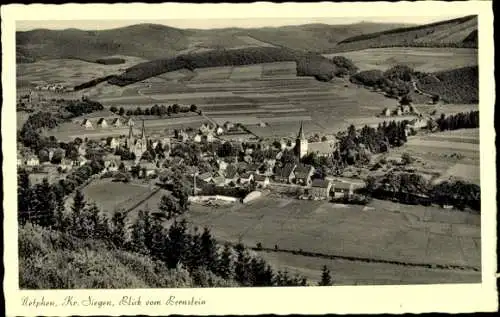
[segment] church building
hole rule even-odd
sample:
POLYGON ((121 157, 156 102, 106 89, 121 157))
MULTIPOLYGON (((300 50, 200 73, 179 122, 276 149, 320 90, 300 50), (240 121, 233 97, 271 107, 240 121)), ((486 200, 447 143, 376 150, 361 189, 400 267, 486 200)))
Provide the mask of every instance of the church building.
POLYGON ((295 149, 296 154, 299 158, 300 159, 304 157, 308 152, 308 141, 305 137, 303 131, 303 126, 302 121, 301 123, 298 135, 296 140, 295 149))
POLYGON ((135 137, 133 134, 133 126, 129 124, 129 135, 127 141, 127 148, 128 148, 130 152, 135 154, 137 161, 138 159, 139 161, 143 154, 147 151, 148 141, 145 131, 144 120, 142 122, 142 126, 141 133, 140 137, 135 137))

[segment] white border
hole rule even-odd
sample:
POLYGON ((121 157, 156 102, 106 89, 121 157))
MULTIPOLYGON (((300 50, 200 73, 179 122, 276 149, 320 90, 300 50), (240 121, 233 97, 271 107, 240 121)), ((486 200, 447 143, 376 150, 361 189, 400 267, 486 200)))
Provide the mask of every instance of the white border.
POLYGON ((118 4, 14 5, 2 6, 2 78, 4 103, 2 109, 2 149, 4 156, 4 260, 5 270, 4 289, 7 316, 20 315, 125 315, 146 314, 150 315, 183 314, 207 315, 212 314, 282 314, 375 313, 466 312, 495 311, 498 307, 495 281, 496 263, 496 197, 494 128, 493 123, 495 93, 494 74, 493 12, 490 1, 474 1, 448 2, 422 1, 418 2, 333 3, 281 4, 266 3, 240 4, 118 4), (197 19, 268 17, 287 18, 291 17, 394 16, 433 16, 443 14, 454 16, 477 14, 479 18, 480 104, 480 151, 482 203, 482 284, 391 286, 352 286, 292 288, 185 289, 123 290, 22 291, 18 289, 18 276, 16 203, 15 78, 15 20, 54 20, 83 19, 88 20, 111 19, 197 19), (112 299, 131 294, 165 299, 171 296, 204 299, 207 305, 188 307, 116 307, 106 310, 89 307, 82 307, 71 309, 49 309, 24 307, 19 303, 22 295, 34 295, 61 300, 68 294, 81 297, 88 296, 112 299))

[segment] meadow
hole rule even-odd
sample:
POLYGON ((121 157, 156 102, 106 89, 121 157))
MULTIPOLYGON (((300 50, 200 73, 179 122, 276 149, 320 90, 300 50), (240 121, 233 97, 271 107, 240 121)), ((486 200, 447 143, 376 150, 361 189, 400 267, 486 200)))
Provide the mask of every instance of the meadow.
POLYGON ((144 61, 144 59, 138 57, 117 55, 112 57, 124 58, 125 63, 121 64, 108 65, 90 62, 74 59, 54 59, 42 60, 32 63, 16 63, 16 78, 18 89, 35 85, 49 83, 61 83, 67 86, 77 85, 91 80, 98 77, 106 76, 112 74, 119 73, 120 69, 124 69, 131 66, 144 61))
POLYGON ((261 251, 256 253, 272 265, 283 270, 285 269, 292 274, 299 274, 305 276, 311 283, 315 283, 319 282, 321 275, 321 269, 325 264, 331 272, 332 279, 336 285, 392 285, 419 284, 433 284, 450 283, 450 281, 457 283, 474 283, 480 281, 480 273, 471 271, 447 270, 406 266, 384 263, 371 263, 356 261, 352 261, 341 259, 329 259, 312 257, 280 252, 271 252, 261 251))
POLYGON ((109 179, 103 179, 92 182, 91 184, 84 188, 83 192, 88 202, 95 202, 101 210, 111 216, 113 212, 124 209, 140 200, 144 197, 151 193, 151 189, 146 185, 130 183, 113 182, 109 179))
POLYGON ((409 66, 418 71, 425 72, 432 72, 443 71, 461 67, 478 65, 478 53, 477 49, 467 48, 420 48, 416 47, 406 48, 393 47, 389 48, 376 48, 323 55, 327 57, 338 56, 344 56, 352 60, 355 65, 359 67, 361 71, 365 70, 376 69, 384 71, 395 65, 402 64, 409 66))
POLYGON ((368 206, 340 205, 324 202, 266 197, 247 205, 237 205, 224 209, 217 209, 193 205, 188 217, 194 225, 211 227, 218 239, 234 242, 242 241, 251 247, 260 242, 263 247, 273 249, 276 245, 280 249, 297 251, 301 250, 330 256, 351 257, 383 261, 387 260, 405 263, 430 264, 472 267, 480 267, 480 237, 479 216, 453 211, 444 211, 436 207, 404 206, 383 201, 375 201, 368 206), (473 245, 477 248, 463 247, 473 245))

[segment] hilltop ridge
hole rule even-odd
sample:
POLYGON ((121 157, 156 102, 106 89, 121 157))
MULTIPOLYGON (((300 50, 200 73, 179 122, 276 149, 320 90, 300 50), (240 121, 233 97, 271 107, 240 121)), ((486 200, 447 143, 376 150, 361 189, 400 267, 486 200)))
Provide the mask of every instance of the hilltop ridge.
POLYGON ((253 28, 229 28, 202 30, 198 29, 181 29, 159 24, 146 23, 105 30, 80 30, 75 28, 60 30, 37 29, 29 31, 22 31, 16 32, 17 62, 31 62, 42 59, 71 58, 93 61, 99 58, 114 55, 127 55, 150 59, 167 58, 195 51, 217 49, 232 49, 245 47, 268 46, 276 46, 305 51, 312 51, 320 53, 332 50, 339 41, 349 37, 377 31, 387 30, 402 26, 402 24, 370 23, 363 22, 359 23, 342 25, 310 24, 292 26, 253 28))
POLYGON ((336 52, 358 50, 370 48, 387 47, 460 47, 477 48, 478 44, 477 39, 477 31, 478 25, 477 16, 472 15, 464 17, 417 26, 398 28, 351 37, 345 39, 339 42, 335 49, 336 52))

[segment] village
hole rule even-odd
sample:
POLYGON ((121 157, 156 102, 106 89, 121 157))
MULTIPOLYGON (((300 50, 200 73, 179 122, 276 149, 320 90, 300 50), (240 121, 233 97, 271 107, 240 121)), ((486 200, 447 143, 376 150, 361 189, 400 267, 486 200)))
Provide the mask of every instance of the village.
MULTIPOLYGON (((332 140, 326 151, 314 151, 314 145, 310 148, 301 125, 295 142, 286 141, 267 143, 257 139, 244 141, 220 139, 225 133, 237 130, 233 123, 226 122, 223 127, 209 124, 202 124, 198 130, 175 130, 171 137, 163 137, 157 134, 147 135, 144 119, 141 123, 140 133, 136 133, 134 119, 123 120, 116 117, 109 122, 104 118, 92 119, 84 119, 76 123, 87 129, 128 126, 129 134, 118 137, 108 137, 101 140, 75 139, 77 153, 66 153, 62 148, 51 148, 36 154, 18 149, 17 168, 25 168, 31 173, 32 183, 40 183, 44 177, 52 183, 62 179, 72 170, 88 163, 97 156, 103 161, 104 169, 100 172, 100 176, 128 182, 133 181, 152 182, 173 167, 183 165, 192 171, 194 188, 193 195, 198 194, 205 185, 210 184, 220 187, 244 187, 254 183, 255 189, 261 189, 284 186, 307 189, 307 195, 303 194, 301 198, 320 199, 327 199, 333 196, 352 194, 359 181, 350 182, 345 180, 319 179, 314 177, 316 170, 314 166, 300 162, 307 154, 314 153, 319 156, 330 156, 336 144, 332 140), (198 164, 193 164, 190 154, 199 159, 198 164), (186 148, 194 149, 194 153, 181 153, 186 148), (292 154, 298 159, 283 157, 292 154)), ((321 150, 325 147, 315 147, 321 150)))

